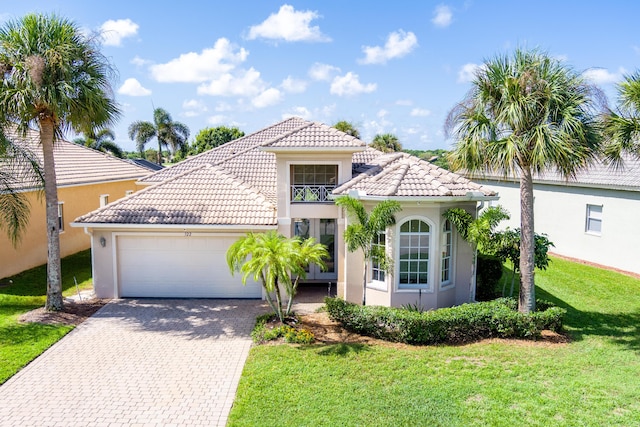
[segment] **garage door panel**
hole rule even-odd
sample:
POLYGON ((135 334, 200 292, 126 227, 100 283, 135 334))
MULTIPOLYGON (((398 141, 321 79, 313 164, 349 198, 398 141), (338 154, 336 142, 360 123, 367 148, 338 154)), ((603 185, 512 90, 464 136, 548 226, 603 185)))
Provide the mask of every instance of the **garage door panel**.
POLYGON ((222 298, 260 298, 262 293, 260 284, 249 280, 246 286, 242 286, 240 274, 232 278, 226 263, 226 249, 238 238, 230 237, 134 236, 118 236, 117 249, 120 296, 125 297, 222 298))

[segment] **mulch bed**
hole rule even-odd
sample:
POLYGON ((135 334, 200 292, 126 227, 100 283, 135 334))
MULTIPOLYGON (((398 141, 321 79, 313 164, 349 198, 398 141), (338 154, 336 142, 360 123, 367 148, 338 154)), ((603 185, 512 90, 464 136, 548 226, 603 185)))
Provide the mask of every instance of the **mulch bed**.
POLYGON ((19 321, 23 323, 32 323, 72 325, 78 325, 90 317, 108 302, 108 299, 94 299, 78 301, 65 300, 63 311, 47 311, 42 307, 28 312, 19 317, 19 321))

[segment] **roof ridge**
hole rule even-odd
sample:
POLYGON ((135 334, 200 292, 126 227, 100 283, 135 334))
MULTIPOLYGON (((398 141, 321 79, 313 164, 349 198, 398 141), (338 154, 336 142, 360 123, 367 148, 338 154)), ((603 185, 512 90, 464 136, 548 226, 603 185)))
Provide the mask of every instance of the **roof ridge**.
MULTIPOLYGON (((315 123, 313 122, 305 120, 305 123, 291 130, 281 134, 258 145, 262 146, 260 147, 265 147, 274 144, 274 143, 302 130, 311 126, 315 123)), ((304 120, 303 118, 299 120, 304 120)))

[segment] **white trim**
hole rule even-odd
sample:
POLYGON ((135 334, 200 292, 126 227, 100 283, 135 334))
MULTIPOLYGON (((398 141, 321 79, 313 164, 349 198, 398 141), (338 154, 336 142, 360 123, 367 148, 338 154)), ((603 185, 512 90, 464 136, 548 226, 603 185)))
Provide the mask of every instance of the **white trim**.
MULTIPOLYGON (((469 201, 499 201, 499 195, 493 196, 471 196, 467 195, 463 196, 423 196, 425 197, 417 196, 376 196, 368 195, 365 193, 360 192, 360 194, 357 198, 364 201, 376 201, 376 202, 388 200, 393 200, 404 203, 409 205, 412 201, 419 205, 420 202, 437 203, 469 201)), ((347 194, 331 194, 328 199, 335 199, 347 194)))
MULTIPOLYGON (((429 217, 418 215, 413 215, 404 218, 396 224, 395 228, 394 263, 394 279, 393 288, 395 293, 417 293, 421 291, 424 293, 435 293, 436 288, 435 283, 435 273, 433 263, 435 257, 434 232, 435 226, 433 221, 429 217), (399 283, 400 277, 399 265, 400 263, 400 238, 401 233, 400 229, 403 224, 412 220, 419 220, 425 222, 429 227, 429 253, 428 264, 427 287, 415 287, 401 288, 399 283)), ((440 266, 437 267, 438 273, 440 272, 440 266)))
POLYGON ((80 227, 96 229, 110 229, 114 230, 121 229, 146 229, 159 230, 163 229, 172 230, 190 230, 192 229, 218 231, 216 230, 242 231, 267 230, 277 229, 277 224, 269 225, 239 225, 235 224, 231 225, 186 224, 142 224, 120 223, 83 223, 73 222, 69 224, 73 227, 80 227))
POLYGON ((109 194, 102 194, 99 196, 100 202, 100 207, 102 207, 106 206, 109 202, 109 194))
MULTIPOLYGON (((450 222, 451 226, 451 250, 449 268, 449 280, 446 282, 442 282, 442 256, 440 259, 440 275, 439 290, 444 291, 452 289, 456 287, 455 273, 456 271, 455 267, 456 263, 457 255, 456 248, 456 242, 455 227, 450 222)), ((446 219, 440 223, 442 226, 440 231, 441 235, 440 238, 441 242, 444 235, 444 225, 447 221, 446 219)))
POLYGON ((376 280, 372 280, 372 281, 367 283, 367 289, 371 289, 381 291, 388 292, 388 287, 386 281, 384 282, 376 280))
POLYGON ((587 203, 586 205, 585 220, 585 224, 584 228, 586 234, 596 236, 601 236, 602 234, 603 217, 604 205, 602 204, 595 204, 587 203), (590 229, 590 220, 594 220, 599 221, 600 225, 600 231, 597 231, 590 229), (599 213, 600 217, 598 219, 597 215, 592 215, 592 208, 596 208, 599 207, 600 209, 599 213))
POLYGON ((319 153, 317 152, 328 153, 353 153, 365 151, 367 145, 359 147, 273 147, 267 146, 259 147, 262 151, 269 152, 278 153, 282 153, 301 154, 310 152, 319 153))

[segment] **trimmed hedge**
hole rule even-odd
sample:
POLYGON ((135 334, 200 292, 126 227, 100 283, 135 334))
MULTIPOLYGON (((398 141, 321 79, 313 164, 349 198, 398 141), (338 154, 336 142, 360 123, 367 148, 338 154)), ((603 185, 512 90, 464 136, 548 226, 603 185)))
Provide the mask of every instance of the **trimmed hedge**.
POLYGON ((329 317, 333 320, 339 322, 349 331, 389 341, 413 344, 464 343, 492 337, 507 338, 536 338, 545 329, 556 331, 561 330, 563 318, 567 310, 557 307, 548 307, 549 303, 540 302, 547 309, 526 315, 517 311, 517 301, 512 298, 502 298, 488 302, 470 303, 454 307, 424 312, 418 312, 399 308, 375 306, 362 306, 347 302, 341 299, 326 297, 325 301, 329 317))

